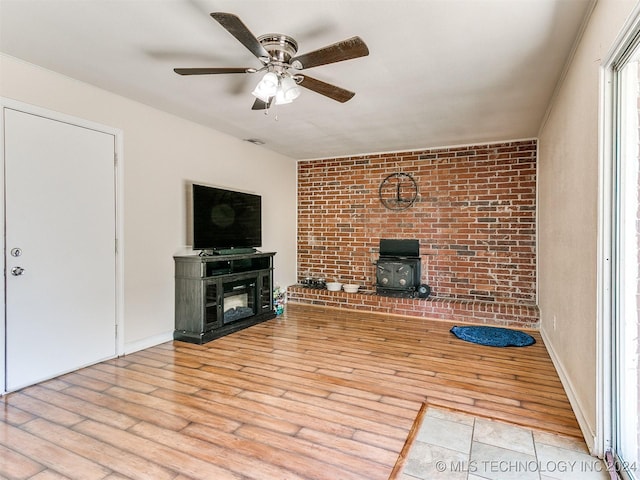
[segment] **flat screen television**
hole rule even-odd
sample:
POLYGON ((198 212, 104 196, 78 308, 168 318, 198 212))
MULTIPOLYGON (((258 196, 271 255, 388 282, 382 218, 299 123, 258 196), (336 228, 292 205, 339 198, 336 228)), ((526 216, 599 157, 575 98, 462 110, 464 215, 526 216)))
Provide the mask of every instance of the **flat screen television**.
POLYGON ((192 189, 193 221, 193 250, 222 250, 260 247, 262 243, 261 212, 261 196, 252 194, 193 184, 192 189))

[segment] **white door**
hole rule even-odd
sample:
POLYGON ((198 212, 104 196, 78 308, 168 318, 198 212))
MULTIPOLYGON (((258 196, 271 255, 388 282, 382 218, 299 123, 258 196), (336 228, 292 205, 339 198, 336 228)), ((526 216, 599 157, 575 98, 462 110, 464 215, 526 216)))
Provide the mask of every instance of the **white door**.
POLYGON ((114 356, 116 352, 115 251, 115 200, 114 135, 6 108, 4 112, 5 146, 5 242, 6 290, 6 390, 11 391, 114 356))

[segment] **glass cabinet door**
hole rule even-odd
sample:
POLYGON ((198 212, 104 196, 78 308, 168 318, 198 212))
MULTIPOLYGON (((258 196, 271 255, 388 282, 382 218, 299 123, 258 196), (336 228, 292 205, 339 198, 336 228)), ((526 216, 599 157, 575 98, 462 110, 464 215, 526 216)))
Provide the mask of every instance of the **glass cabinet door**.
POLYGON ((216 281, 206 282, 205 287, 204 317, 204 331, 208 331, 219 326, 219 321, 220 317, 219 312, 219 287, 217 279, 216 281))
POLYGON ((271 272, 267 273, 260 274, 259 278, 260 292, 260 308, 262 312, 268 312, 274 308, 273 303, 273 292, 271 287, 272 283, 271 278, 271 272))

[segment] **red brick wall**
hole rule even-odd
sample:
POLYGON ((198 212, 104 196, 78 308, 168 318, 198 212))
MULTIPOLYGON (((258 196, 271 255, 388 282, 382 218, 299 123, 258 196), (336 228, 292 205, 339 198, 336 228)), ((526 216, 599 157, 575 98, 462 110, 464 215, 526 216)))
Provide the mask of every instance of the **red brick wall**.
POLYGON ((518 304, 535 304, 536 278, 535 225, 536 203, 536 140, 527 140, 493 144, 423 150, 306 161, 298 163, 298 280, 310 277, 360 284, 367 291, 374 291, 375 265, 380 238, 420 239, 423 282, 432 286, 432 294, 436 297, 518 304), (411 174, 419 185, 419 199, 405 211, 392 211, 385 208, 378 199, 378 185, 387 175, 400 171, 411 174))

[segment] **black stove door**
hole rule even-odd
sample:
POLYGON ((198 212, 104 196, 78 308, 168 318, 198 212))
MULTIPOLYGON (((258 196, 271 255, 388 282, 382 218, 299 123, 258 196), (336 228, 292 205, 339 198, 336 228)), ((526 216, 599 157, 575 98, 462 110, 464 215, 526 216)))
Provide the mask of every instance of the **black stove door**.
POLYGON ((377 264, 376 275, 376 282, 377 286, 387 289, 392 289, 403 290, 415 288, 415 265, 405 262, 399 262, 379 260, 377 264))

